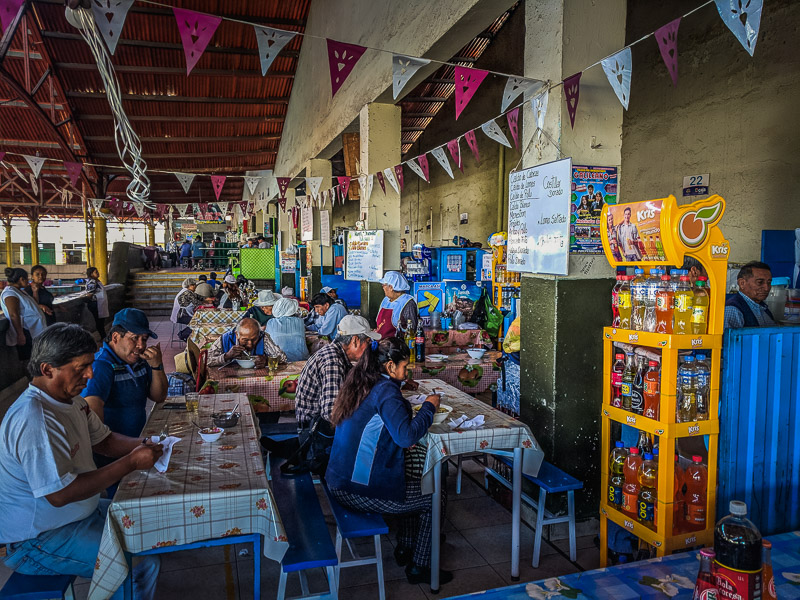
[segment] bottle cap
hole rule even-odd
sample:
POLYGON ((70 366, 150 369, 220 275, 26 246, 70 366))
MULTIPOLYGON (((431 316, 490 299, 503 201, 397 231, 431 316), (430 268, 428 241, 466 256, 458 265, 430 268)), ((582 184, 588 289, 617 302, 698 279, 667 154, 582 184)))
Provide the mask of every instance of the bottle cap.
POLYGON ((621 441, 617 441, 615 444, 616 448, 622 448, 624 447, 624 443, 621 441))
POLYGON ((747 506, 745 502, 735 500, 731 500, 729 504, 729 510, 731 514, 738 516, 747 516, 747 506))
POLYGON ((674 457, 674 461, 677 462, 679 461, 679 454, 677 453, 675 453, 674 457))
POLYGON ((658 446, 654 446, 652 453, 654 457, 658 457, 659 453, 659 449, 658 446))
POLYGON ((617 353, 615 356, 616 359, 619 360, 623 359, 624 358, 624 354, 620 353, 617 353))
POLYGON ((706 557, 712 559, 714 559, 716 555, 715 551, 711 548, 704 548, 700 550, 700 552, 701 556, 706 557))
POLYGON ((692 461, 695 463, 702 463, 702 457, 698 455, 693 455, 692 457, 692 461))
POLYGON ((706 282, 707 281, 707 277, 703 276, 699 276, 697 279, 699 280, 697 281, 702 281, 706 282))
POLYGON ((671 280, 670 276, 665 274, 666 275, 662 275, 661 278, 662 281, 669 281, 671 280))
POLYGON ((689 355, 691 356, 686 356, 684 359, 685 362, 690 363, 694 362, 695 358, 696 357, 689 355))
POLYGON ((654 360, 649 360, 648 364, 652 367, 653 366, 658 366, 658 362, 654 360))
POLYGON ((699 287, 703 287, 705 283, 703 280, 698 279, 695 283, 695 285, 699 287))
POLYGON ((696 359, 699 361, 703 361, 706 359, 706 355, 701 353, 696 355, 696 359))
POLYGON ((769 540, 763 539, 762 540, 762 546, 765 548, 770 549, 772 548, 772 544, 769 540))
POLYGON ((686 275, 682 275, 681 274, 680 279, 681 282, 685 281, 689 281, 689 277, 686 275))
POLYGON ((638 447, 634 447, 636 446, 632 447, 629 450, 631 454, 639 454, 639 450, 638 447))
POLYGON ((652 275, 656 275, 659 273, 659 269, 655 268, 651 268, 650 270, 650 274, 652 275))
POLYGON ((653 459, 653 455, 650 453, 648 452, 644 454, 644 460, 651 460, 653 459))

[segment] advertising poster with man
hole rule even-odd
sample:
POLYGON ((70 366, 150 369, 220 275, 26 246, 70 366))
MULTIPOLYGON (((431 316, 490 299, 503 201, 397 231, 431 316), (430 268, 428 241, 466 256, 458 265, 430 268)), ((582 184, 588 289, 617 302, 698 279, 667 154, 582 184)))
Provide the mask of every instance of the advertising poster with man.
POLYGON ((581 254, 603 254, 600 236, 600 218, 604 204, 617 204, 617 196, 618 176, 616 167, 605 167, 572 165, 572 183, 570 227, 570 252, 581 254))
POLYGON ((660 218, 662 207, 662 200, 656 200, 624 204, 609 207, 606 225, 610 251, 616 261, 636 263, 644 261, 662 261, 666 259, 661 239, 660 218))

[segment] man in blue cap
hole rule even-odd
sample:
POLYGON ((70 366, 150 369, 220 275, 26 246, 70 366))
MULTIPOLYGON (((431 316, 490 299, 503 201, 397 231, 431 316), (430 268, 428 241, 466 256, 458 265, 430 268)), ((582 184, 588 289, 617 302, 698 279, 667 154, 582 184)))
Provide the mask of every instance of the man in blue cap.
POLYGON ((147 316, 139 309, 127 308, 118 312, 100 350, 95 355, 93 365, 93 375, 81 394, 95 413, 114 432, 133 437, 139 436, 146 422, 146 405, 148 397, 156 403, 162 403, 167 397, 168 384, 163 365, 160 345, 147 347, 148 338, 157 339, 157 335, 150 330, 147 316))

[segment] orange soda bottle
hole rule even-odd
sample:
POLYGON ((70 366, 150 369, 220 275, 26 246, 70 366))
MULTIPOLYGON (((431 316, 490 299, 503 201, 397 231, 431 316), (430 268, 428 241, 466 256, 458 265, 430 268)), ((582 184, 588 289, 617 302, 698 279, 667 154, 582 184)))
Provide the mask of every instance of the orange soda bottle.
POLYGON ((624 471, 623 499, 621 511, 635 518, 637 514, 638 497, 640 489, 638 478, 638 471, 642 463, 642 459, 638 447, 630 447, 628 455, 625 460, 624 471))
POLYGON ((777 600, 774 577, 771 559, 771 555, 772 543, 768 540, 762 538, 762 600, 777 600))
POLYGON ((656 296, 656 333, 671 334, 673 331, 673 311, 674 295, 670 285, 671 279, 669 275, 662 275, 661 280, 656 296))
POLYGON ((660 376, 659 363, 654 360, 650 360, 648 364, 648 370, 645 374, 644 379, 644 404, 643 415, 648 418, 657 420, 659 417, 660 387, 660 376))
POLYGON ((706 466, 702 462, 702 457, 695 455, 692 458, 692 465, 687 468, 685 472, 686 485, 687 489, 686 495, 687 515, 687 529, 695 531, 706 529, 706 508, 708 477, 706 466))

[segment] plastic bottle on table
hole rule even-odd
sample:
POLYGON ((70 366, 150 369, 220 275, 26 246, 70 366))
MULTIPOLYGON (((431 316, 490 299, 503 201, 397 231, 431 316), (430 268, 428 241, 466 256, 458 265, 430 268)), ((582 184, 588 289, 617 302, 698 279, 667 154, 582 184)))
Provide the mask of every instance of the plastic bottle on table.
POLYGON ((657 323, 656 312, 656 297, 660 284, 660 269, 654 268, 650 270, 650 276, 646 281, 646 286, 645 311, 643 325, 643 331, 655 332, 657 323))
POLYGON ((659 287, 656 296, 656 333, 671 334, 673 330, 674 294, 671 288, 669 275, 662 275, 659 287))
POLYGON ((632 390, 631 403, 631 411, 636 414, 640 415, 644 414, 644 386, 645 360, 644 356, 636 356, 636 371, 632 390))
POLYGON ((634 278, 631 283, 632 301, 632 329, 640 331, 644 330, 644 319, 646 307, 647 293, 647 287, 646 280, 644 276, 644 270, 640 268, 636 268, 634 278))
POLYGON ((692 464, 685 470, 686 494, 686 521, 687 529, 697 531, 704 529, 706 526, 706 513, 708 477, 707 469, 702 461, 702 457, 695 455, 692 458, 692 464))
POLYGON ((698 353, 695 358, 695 368, 697 376, 696 381, 696 420, 709 420, 710 400, 711 391, 710 386, 710 369, 709 365, 706 361, 706 355, 703 353, 698 353))
POLYGON ((771 559, 771 555, 772 543, 768 540, 764 539, 762 542, 762 574, 763 592, 762 596, 763 600, 777 600, 774 577, 771 559))
POLYGON ((678 372, 678 389, 677 422, 692 422, 697 420, 697 373, 695 367, 693 356, 687 356, 679 367, 678 372))
POLYGON ((748 506, 743 502, 733 500, 729 505, 730 514, 719 521, 714 530, 715 570, 717 585, 720 591, 720 598, 740 598, 744 600, 752 600, 761 598, 762 586, 762 536, 754 524, 746 518, 748 506))
POLYGON ((638 499, 637 519, 651 529, 655 529, 655 508, 658 501, 657 496, 657 464, 653 459, 653 454, 645 452, 643 461, 638 469, 638 480, 640 488, 638 499))
POLYGON ((622 441, 617 441, 610 455, 609 462, 609 469, 610 475, 608 493, 608 502, 617 509, 621 508, 623 501, 624 471, 625 461, 629 452, 625 448, 622 441))
POLYGON ((409 319, 406 326, 405 338, 405 342, 410 352, 409 363, 414 365, 416 357, 416 340, 415 331, 412 330, 412 323, 410 319, 409 319))
POLYGON ((422 364, 425 362, 425 337, 421 319, 418 320, 417 328, 415 334, 415 338, 416 362, 422 364))
POLYGON ((631 329, 632 327, 631 321, 632 311, 632 292, 630 283, 633 277, 627 275, 622 277, 622 280, 620 288, 618 292, 618 311, 620 319, 618 327, 624 329, 631 329))
POLYGON ((707 548, 703 548, 700 552, 700 566, 692 598, 692 600, 716 600, 719 596, 715 577, 713 573, 713 563, 716 555, 713 549, 707 548))
POLYGON ((707 333, 707 321, 709 309, 709 297, 706 287, 706 283, 703 278, 698 278, 693 289, 693 302, 691 322, 691 333, 694 335, 703 335, 707 333))
POLYGON ((689 276, 681 276, 678 286, 674 294, 675 300, 673 333, 678 334, 691 334, 691 322, 693 311, 693 305, 694 295, 689 285, 689 276))
POLYGON ((616 282, 612 289, 612 327, 620 327, 619 302, 619 290, 622 284, 622 275, 618 274, 616 277, 616 282))
POLYGON ((632 411, 632 402, 633 386, 636 374, 636 369, 633 352, 626 352, 626 361, 622 379, 621 391, 622 403, 622 408, 628 411, 632 411))
POLYGON ((680 464, 678 453, 674 454, 674 490, 673 513, 673 534, 677 534, 684 530, 685 525, 684 521, 685 517, 685 498, 683 489, 685 481, 684 472, 680 464))
POLYGON ((629 515, 635 517, 637 513, 638 496, 640 489, 638 481, 638 471, 642 461, 638 448, 631 447, 625 460, 624 469, 623 501, 621 511, 629 515))
POLYGON ((612 368, 611 378, 612 392, 611 406, 622 408, 622 394, 621 390, 622 386, 622 379, 625 368, 624 354, 618 352, 615 356, 615 362, 612 368))
POLYGON ((660 388, 660 374, 659 363, 653 359, 648 362, 648 369, 644 377, 644 406, 643 415, 648 418, 657 420, 659 416, 660 388))

